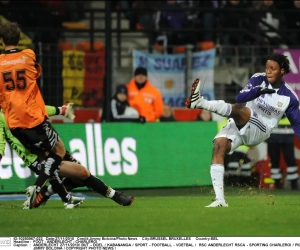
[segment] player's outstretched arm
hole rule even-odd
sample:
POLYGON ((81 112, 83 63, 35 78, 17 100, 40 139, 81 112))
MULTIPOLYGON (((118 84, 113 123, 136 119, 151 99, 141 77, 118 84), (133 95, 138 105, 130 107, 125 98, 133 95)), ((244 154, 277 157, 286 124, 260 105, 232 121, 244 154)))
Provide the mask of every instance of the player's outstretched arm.
POLYGON ((62 115, 72 120, 76 119, 75 118, 73 107, 74 103, 66 103, 60 107, 58 107, 46 105, 46 110, 49 116, 62 115))

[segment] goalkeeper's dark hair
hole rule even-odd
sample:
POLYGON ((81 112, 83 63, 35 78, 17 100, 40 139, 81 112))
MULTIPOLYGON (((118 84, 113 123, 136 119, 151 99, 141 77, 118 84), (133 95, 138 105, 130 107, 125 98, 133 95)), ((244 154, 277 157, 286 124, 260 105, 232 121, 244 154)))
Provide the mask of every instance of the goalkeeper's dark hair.
POLYGON ((284 55, 280 53, 275 53, 271 55, 270 55, 268 59, 268 60, 272 60, 277 62, 281 70, 283 67, 284 71, 284 74, 288 74, 290 71, 290 63, 287 57, 287 56, 284 55))
POLYGON ((21 34, 20 34, 21 32, 18 24, 13 22, 6 22, 0 26, 0 36, 3 40, 4 44, 7 46, 17 46, 19 42, 21 34))

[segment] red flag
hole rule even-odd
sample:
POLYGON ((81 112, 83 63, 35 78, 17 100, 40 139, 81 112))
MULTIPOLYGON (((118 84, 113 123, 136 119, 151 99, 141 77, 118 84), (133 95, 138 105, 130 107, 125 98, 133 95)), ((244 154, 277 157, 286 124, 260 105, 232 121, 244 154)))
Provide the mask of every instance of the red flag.
POLYGON ((83 107, 89 107, 102 106, 103 98, 104 77, 105 73, 105 50, 102 50, 94 52, 86 52, 84 59, 85 71, 84 84, 83 107))

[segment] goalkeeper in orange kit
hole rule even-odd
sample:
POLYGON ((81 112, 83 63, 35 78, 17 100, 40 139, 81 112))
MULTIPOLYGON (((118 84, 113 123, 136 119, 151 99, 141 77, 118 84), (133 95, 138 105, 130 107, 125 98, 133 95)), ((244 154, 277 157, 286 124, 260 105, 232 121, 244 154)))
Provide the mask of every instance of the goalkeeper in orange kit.
MULTIPOLYGON (((20 29, 16 23, 7 22, 0 26, 0 39, 5 49, 4 53, 0 56, 0 105, 3 111, 7 125, 12 135, 18 139, 24 147, 31 151, 38 148, 46 154, 45 164, 42 164, 39 171, 39 175, 34 185, 27 188, 27 194, 29 198, 29 208, 34 208, 39 206, 45 201, 45 195, 42 191, 44 187, 50 178, 56 178, 59 183, 58 173, 63 159, 68 161, 73 159, 67 154, 63 143, 58 134, 54 129, 49 121, 45 105, 36 81, 41 72, 41 66, 36 61, 35 53, 31 49, 26 49, 22 51, 18 49, 18 45, 20 38, 20 29)), ((99 187, 100 185, 99 180, 90 174, 89 179, 90 186, 99 187)), ((63 188, 60 184, 57 188, 63 188)))
MULTIPOLYGON (((68 192, 75 188, 84 186, 106 197, 111 199, 120 205, 125 206, 131 205, 135 198, 119 192, 108 186, 101 180, 90 174, 90 172, 84 167, 73 157, 67 151, 66 153, 68 160, 63 160, 58 173, 60 177, 64 177, 63 184, 66 189, 62 192, 56 188, 56 179, 50 181, 50 186, 45 186, 41 189, 42 197, 41 204, 43 204, 49 199, 51 195, 57 192, 64 202, 64 206, 69 209, 76 207, 84 202, 84 198, 72 196, 70 196, 71 199, 66 201, 64 197, 68 196, 68 192)), ((3 113, 0 112, 0 159, 4 154, 6 140, 12 148, 30 169, 38 175, 40 173, 43 163, 41 163, 37 155, 30 152, 23 146, 17 138, 15 138, 7 127, 3 113)), ((46 106, 46 109, 49 116, 58 115, 62 115, 70 119, 74 119, 72 104, 67 103, 61 107, 46 106)), ((30 209, 30 197, 24 204, 24 209, 30 209)))
POLYGON ((5 50, 0 56, 0 104, 4 114, 7 125, 11 132, 24 146, 30 150, 37 146, 45 152, 49 152, 41 171, 34 185, 27 188, 27 192, 30 197, 30 207, 38 207, 43 197, 40 191, 50 178, 56 177, 62 160, 66 156, 66 151, 63 143, 49 121, 44 102, 37 84, 36 79, 40 76, 41 70, 41 66, 36 61, 35 53, 31 49, 19 50, 18 45, 20 38, 20 29, 16 23, 7 22, 0 26, 0 38, 5 50))

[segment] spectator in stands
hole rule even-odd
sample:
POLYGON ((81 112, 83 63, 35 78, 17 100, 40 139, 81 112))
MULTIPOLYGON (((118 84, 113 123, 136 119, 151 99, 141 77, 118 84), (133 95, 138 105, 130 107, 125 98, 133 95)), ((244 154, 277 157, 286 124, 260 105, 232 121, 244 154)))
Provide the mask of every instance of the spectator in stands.
MULTIPOLYGON (((215 26, 219 16, 217 13, 213 12, 209 12, 205 11, 206 12, 200 12, 198 15, 198 17, 201 21, 202 25, 204 29, 213 29, 215 26)), ((216 9, 221 8, 226 4, 226 0, 221 0, 217 1, 213 0, 207 0, 205 1, 200 1, 200 7, 205 8, 205 9, 208 8, 216 9)), ((205 31, 204 30, 203 35, 200 39, 204 41, 216 41, 216 36, 213 35, 213 32, 205 31)))
MULTIPOLYGON (((131 107, 130 106, 127 100, 127 97, 128 93, 126 85, 121 85, 117 86, 115 95, 113 97, 110 102, 110 122, 138 122, 145 123, 146 121, 144 117, 140 116, 137 110, 131 107)), ((106 108, 103 109, 102 118, 102 122, 106 122, 106 108)))
POLYGON ((84 1, 63 1, 65 2, 66 14, 67 21, 76 22, 77 22, 85 18, 84 11, 84 1))
POLYGON ((300 42, 300 14, 299 16, 300 8, 300 2, 299 0, 296 0, 292 1, 285 1, 286 5, 282 7, 286 10, 293 10, 293 12, 284 12, 284 14, 286 22, 286 27, 288 27, 288 29, 292 29, 294 31, 287 33, 283 33, 284 36, 287 37, 286 36, 290 38, 286 43, 290 46, 298 46, 300 42))
POLYGON ((193 20, 193 16, 188 17, 188 13, 181 9, 181 4, 174 0, 167 0, 163 6, 162 4, 161 10, 158 16, 158 25, 159 29, 168 29, 171 31, 165 32, 161 32, 157 37, 156 42, 160 44, 168 47, 167 52, 171 54, 173 50, 170 46, 175 45, 180 45, 191 44, 196 45, 197 41, 197 38, 193 32, 183 32, 177 31, 181 29, 194 27, 192 22, 198 20, 195 15, 193 20))
POLYGON ((43 1, 37 1, 30 0, 26 1, 2 1, 0 5, 0 15, 2 15, 7 19, 12 22, 16 22, 22 27, 22 31, 30 37, 33 41, 33 43, 40 42, 44 45, 57 44, 60 37, 62 25, 62 20, 51 12, 49 12, 46 3, 43 1), (21 10, 23 11, 16 11, 21 10))
POLYGON ((201 111, 197 117, 197 121, 212 121, 212 115, 210 111, 205 110, 201 110, 201 111))
POLYGON ((174 114, 174 111, 172 107, 168 104, 164 103, 163 112, 162 116, 160 117, 160 121, 163 122, 169 122, 176 121, 174 114))
MULTIPOLYGON (((243 1, 237 0, 230 0, 224 5, 224 9, 228 11, 221 15, 220 20, 221 25, 225 29, 234 29, 245 28, 249 27, 249 17, 246 11, 250 6, 243 1)), ((235 53, 235 48, 238 48, 240 57, 244 59, 249 59, 250 57, 249 45, 251 44, 251 40, 247 37, 239 32, 233 30, 232 32, 228 31, 222 37, 221 43, 224 45, 224 49, 222 53, 225 58, 226 62, 230 63, 232 57, 235 53)))
POLYGON ((156 30, 157 28, 157 11, 160 10, 161 6, 163 5, 163 1, 134 1, 132 5, 131 22, 131 28, 133 29, 137 29, 135 28, 141 29, 156 30))
POLYGON ((84 10, 85 4, 84 6, 84 1, 74 1, 50 0, 40 0, 40 2, 43 2, 52 12, 52 13, 61 18, 66 22, 77 22, 85 18, 84 12, 84 10))
POLYGON ((258 24, 258 29, 260 33, 261 34, 262 34, 264 38, 262 42, 263 45, 267 44, 268 45, 272 45, 279 46, 283 44, 284 42, 280 33, 279 30, 285 29, 286 25, 285 17, 282 13, 278 11, 274 2, 274 0, 264 0, 259 6, 258 8, 259 12, 254 12, 256 13, 255 18, 256 19, 255 23, 258 24))
POLYGON ((160 91, 155 87, 151 84, 147 77, 147 69, 142 67, 137 67, 134 73, 134 77, 127 85, 128 93, 128 97, 127 99, 131 107, 135 108, 138 111, 139 115, 145 117, 147 122, 156 122, 161 116, 163 112, 163 100, 160 91))

